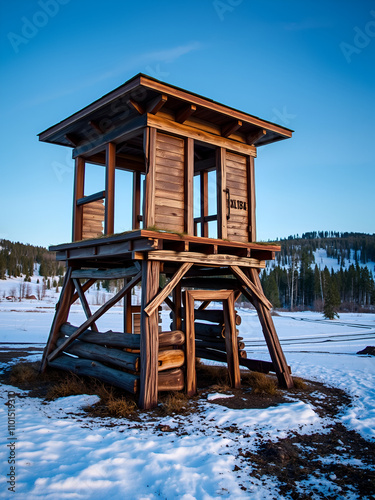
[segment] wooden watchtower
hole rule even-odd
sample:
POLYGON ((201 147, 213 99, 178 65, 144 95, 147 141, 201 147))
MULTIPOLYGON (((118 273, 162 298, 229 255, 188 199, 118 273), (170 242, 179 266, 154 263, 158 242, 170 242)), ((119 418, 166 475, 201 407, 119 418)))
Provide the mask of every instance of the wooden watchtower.
POLYGON ((184 390, 191 394, 196 391, 195 356, 227 361, 231 383, 235 388, 240 386, 239 364, 263 372, 275 371, 281 386, 289 388, 294 385, 270 315, 271 305, 263 293, 258 274, 280 247, 256 243, 254 163, 258 147, 291 137, 293 131, 142 74, 138 74, 123 85, 40 134, 39 140, 72 148, 75 162, 72 242, 52 247, 60 261, 66 261, 67 271, 42 363, 42 371, 49 365, 100 378, 138 394, 140 407, 151 408, 157 404, 158 390, 184 390), (234 302, 242 294, 247 297, 257 310, 272 362, 250 360, 243 356, 236 335, 234 302), (128 231, 115 234, 115 204, 121 195, 114 190, 117 170, 132 172, 132 194, 127 202, 132 224, 128 231), (93 314, 84 294, 96 281, 106 279, 123 279, 123 287, 93 314), (98 332, 97 319, 124 298, 124 326, 121 332, 98 332), (105 169, 105 184, 100 192, 88 193, 85 188, 85 167, 89 163, 105 169), (78 328, 67 323, 70 307, 79 298, 87 318, 78 328), (171 331, 159 332, 159 307, 164 301, 171 309, 171 331), (211 314, 223 325, 222 336, 212 327, 193 324, 196 318, 210 319, 211 314), (141 283, 141 307, 131 304, 131 291, 141 283), (223 311, 204 311, 211 301, 223 302, 223 311), (136 312, 140 314, 140 332, 136 332, 133 320, 136 312), (161 272, 167 277, 165 287, 158 286, 161 272), (194 309, 194 301, 200 301, 199 309, 194 309))

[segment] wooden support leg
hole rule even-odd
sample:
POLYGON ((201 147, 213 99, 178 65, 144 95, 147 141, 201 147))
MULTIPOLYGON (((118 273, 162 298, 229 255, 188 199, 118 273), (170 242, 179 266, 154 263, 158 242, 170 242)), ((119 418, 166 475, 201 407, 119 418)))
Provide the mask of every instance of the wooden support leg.
POLYGON ((227 362, 228 370, 231 386, 234 388, 240 388, 241 384, 238 348, 236 329, 234 307, 234 293, 231 293, 227 299, 223 301, 223 306, 225 326, 225 342, 227 357, 227 362))
POLYGON ((67 321, 72 300, 75 288, 71 278, 72 268, 69 266, 65 275, 59 301, 56 305, 56 310, 54 318, 47 343, 43 353, 42 361, 40 369, 40 372, 43 373, 47 366, 47 357, 57 346, 57 341, 61 325, 67 321))
MULTIPOLYGON (((268 348, 280 386, 288 389, 293 388, 294 384, 282 349, 278 338, 271 314, 265 305, 259 300, 257 296, 253 295, 253 304, 257 311, 264 335, 268 348)), ((257 271, 251 267, 246 273, 258 290, 259 292, 263 293, 259 277, 257 271)))
POLYGON ((173 301, 174 305, 173 318, 173 330, 181 330, 182 328, 182 320, 181 316, 182 312, 181 303, 181 283, 177 284, 172 293, 173 293, 173 301))
POLYGON ((196 387, 197 383, 196 378, 195 355, 195 346, 194 323, 194 298, 188 292, 184 291, 183 294, 183 299, 185 314, 185 345, 186 379, 186 392, 188 396, 192 396, 196 394, 196 387))
POLYGON ((142 290, 141 313, 141 335, 140 342, 141 362, 140 385, 139 406, 144 409, 150 409, 157 406, 158 388, 158 312, 157 307, 149 316, 145 312, 145 307, 158 294, 159 286, 160 263, 155 261, 148 261, 146 260, 142 262, 142 290))
MULTIPOLYGON (((124 318, 124 332, 129 333, 133 333, 132 330, 132 316, 131 301, 131 297, 132 289, 124 298, 124 304, 123 308, 124 318)), ((125 282, 124 280, 124 284, 125 286, 125 282)))

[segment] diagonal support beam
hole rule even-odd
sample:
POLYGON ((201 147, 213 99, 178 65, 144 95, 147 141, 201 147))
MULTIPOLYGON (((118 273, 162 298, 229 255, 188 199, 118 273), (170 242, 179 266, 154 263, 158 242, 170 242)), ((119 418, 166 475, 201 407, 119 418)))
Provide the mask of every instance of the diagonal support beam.
MULTIPOLYGON (((81 302, 82 308, 83 308, 87 319, 89 319, 92 315, 89 305, 85 296, 84 292, 78 279, 74 278, 73 277, 73 282, 80 300, 81 302)), ((92 325, 92 330, 96 332, 98 332, 97 326, 94 322, 92 325)), ((73 271, 72 275, 75 272, 73 271)))
POLYGON ((236 120, 227 124, 222 127, 222 135, 227 138, 238 130, 242 125, 242 121, 238 120, 236 120))
POLYGON ((113 297, 108 301, 101 307, 88 319, 62 344, 51 353, 48 357, 49 362, 56 358, 59 354, 63 352, 65 348, 73 342, 77 338, 107 311, 119 301, 140 281, 142 276, 142 272, 139 272, 132 280, 131 282, 124 287, 113 297))
POLYGON ((173 276, 170 281, 162 290, 148 305, 144 310, 147 316, 151 316, 154 311, 159 307, 168 295, 172 292, 175 287, 186 273, 192 266, 192 263, 184 263, 179 269, 173 276))
MULTIPOLYGON (((89 279, 83 284, 81 286, 82 291, 85 292, 96 282, 96 279, 89 279)), ((78 293, 76 292, 75 292, 72 297, 71 300, 71 304, 73 304, 79 297, 78 293)))
POLYGON ((253 145, 259 140, 266 135, 267 131, 263 129, 260 130, 246 137, 246 141, 249 145, 253 145))
POLYGON ((153 99, 147 103, 147 112, 152 114, 156 114, 164 105, 167 101, 168 97, 165 95, 160 95, 153 99))
POLYGON ((251 290, 251 291, 257 298, 268 310, 272 309, 272 305, 270 301, 266 298, 261 288, 257 287, 245 274, 238 266, 230 266, 231 271, 235 276, 243 285, 251 290))
POLYGON ((176 122, 183 124, 196 110, 196 105, 190 104, 189 104, 178 111, 176 115, 176 122))

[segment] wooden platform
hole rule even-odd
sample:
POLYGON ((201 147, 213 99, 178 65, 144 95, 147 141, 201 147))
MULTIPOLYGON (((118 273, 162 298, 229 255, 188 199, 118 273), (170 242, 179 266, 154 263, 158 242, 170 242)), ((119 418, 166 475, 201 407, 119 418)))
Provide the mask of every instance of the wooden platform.
POLYGON ((253 267, 261 269, 265 267, 265 261, 274 259, 275 252, 280 250, 280 246, 267 244, 234 242, 225 240, 183 235, 141 229, 115 235, 51 246, 50 250, 56 252, 56 260, 61 261, 66 261, 69 266, 79 266, 84 263, 84 267, 95 267, 102 265, 108 268, 123 266, 125 261, 141 261, 145 259, 162 261, 171 263, 190 262, 203 266, 224 266, 237 265, 243 267, 253 267))

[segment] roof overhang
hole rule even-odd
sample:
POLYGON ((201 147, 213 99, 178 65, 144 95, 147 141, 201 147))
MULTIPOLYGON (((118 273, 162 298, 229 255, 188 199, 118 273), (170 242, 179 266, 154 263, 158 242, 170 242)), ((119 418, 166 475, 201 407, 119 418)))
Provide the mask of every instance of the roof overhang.
POLYGON ((292 130, 268 121, 219 103, 210 99, 163 82, 143 74, 138 74, 119 87, 67 118, 42 132, 38 135, 40 141, 71 147, 76 147, 92 141, 94 137, 112 130, 130 120, 134 120, 141 115, 155 114, 162 110, 167 110, 171 119, 179 122, 193 119, 197 128, 202 124, 212 125, 213 132, 247 144, 253 144, 257 147, 292 137, 292 130))

